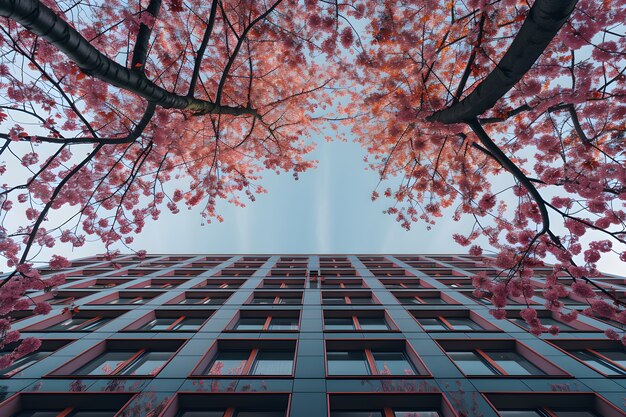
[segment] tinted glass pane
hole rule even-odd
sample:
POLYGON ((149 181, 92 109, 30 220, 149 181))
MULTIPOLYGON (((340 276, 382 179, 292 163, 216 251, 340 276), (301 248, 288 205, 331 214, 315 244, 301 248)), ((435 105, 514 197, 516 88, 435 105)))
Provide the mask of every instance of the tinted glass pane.
POLYGON ((286 318, 272 318, 268 330, 298 330, 298 318, 294 317, 288 317, 286 318))
POLYGON ((58 414, 61 410, 57 411, 25 411, 14 414, 10 417, 57 417, 58 414))
POLYGON ((161 331, 166 330, 179 318, 156 318, 147 323, 143 326, 138 329, 140 330, 148 330, 161 331))
POLYGON ((118 373, 121 375, 156 375, 158 372, 169 359, 173 355, 169 352, 147 352, 143 354, 136 360, 127 366, 118 373))
POLYGON ((183 411, 176 415, 176 417, 222 417, 224 413, 224 411, 183 411))
POLYGON ((361 317, 357 319, 362 330, 390 330, 384 318, 380 317, 361 317))
MULTIPOLYGON (((626 375, 626 370, 614 363, 590 352, 585 350, 586 351, 575 351, 571 352, 573 355, 595 369, 607 375, 626 375)), ((607 352, 601 352, 602 355, 608 358, 607 352)))
POLYGON ((246 318, 240 318, 235 327, 236 330, 262 330, 264 325, 266 321, 266 318, 258 317, 260 318, 252 317, 246 318))
POLYGON ((413 297, 401 297, 397 299, 403 304, 423 304, 422 302, 413 297))
POLYGON ((434 411, 396 411, 394 414, 395 417, 438 417, 440 416, 438 412, 434 411))
POLYGON ((257 355, 250 374, 257 375, 289 375, 292 373, 294 352, 289 351, 260 351, 257 355))
POLYGON ((542 414, 538 411, 532 410, 509 410, 507 411, 499 411, 500 416, 505 417, 544 417, 544 414, 542 414))
POLYGON ((345 298, 341 297, 325 297, 323 300, 324 304, 346 304, 345 298))
POLYGON ((133 351, 122 351, 118 352, 107 352, 99 356, 89 363, 74 372, 77 375, 109 375, 119 366, 124 362, 132 357, 137 352, 133 351))
POLYGON ((263 297, 256 297, 252 300, 252 304, 273 304, 275 297, 261 298, 263 297))
POLYGON ((355 330, 353 319, 350 317, 345 317, 343 318, 326 318, 324 321, 324 325, 326 330, 355 330))
POLYGON ((279 304, 288 304, 293 305, 302 303, 301 302, 301 298, 287 298, 281 297, 279 300, 279 304))
POLYGON ((331 411, 330 417, 383 417, 383 414, 379 411, 331 411))
POLYGON ((447 304, 447 302, 446 302, 439 297, 420 297, 422 301, 426 304, 447 304))
MULTIPOLYGON (((5 368, 0 370, 0 375, 14 375, 18 373, 29 366, 46 357, 50 354, 50 352, 40 351, 25 356, 15 361, 9 366, 5 368)), ((1 356, 10 352, 0 352, 0 356, 1 356)))
POLYGON ((471 375, 494 375, 498 373, 486 364, 475 352, 467 351, 469 352, 448 352, 448 354, 454 361, 464 374, 471 375))
POLYGON ((240 411, 235 414, 235 417, 283 417, 285 416, 285 412, 281 411, 240 411))
POLYGON ((373 304, 373 300, 369 297, 350 297, 350 300, 352 304, 373 304))
MULTIPOLYGON (((92 321, 86 324, 81 325, 79 330, 82 331, 89 331, 94 330, 102 326, 108 322, 111 321, 111 318, 100 318, 100 319, 92 321)), ((72 330, 74 329, 70 329, 68 330, 72 330)))
POLYGON ((551 410, 554 414, 555 416, 560 417, 598 417, 598 414, 591 412, 583 410, 567 411, 561 411, 551 410))
POLYGON ((439 319, 433 318, 419 318, 417 320, 422 327, 426 330, 449 330, 448 327, 443 324, 439 319))
POLYGON ((372 354, 374 358, 376 365, 379 374, 386 375, 414 375, 415 371, 412 365, 408 360, 406 356, 403 352, 379 352, 373 351, 372 354))
POLYGON ((606 357, 615 363, 616 363, 621 366, 621 367, 626 368, 626 352, 622 350, 623 351, 612 350, 614 351, 601 350, 597 350, 597 352, 601 355, 606 357))
POLYGON ((344 352, 328 352, 327 354, 329 375, 369 375, 370 371, 365 358, 364 352, 358 351, 346 351, 344 352))
POLYGON ((515 352, 505 352, 489 351, 485 353, 501 367, 508 375, 541 375, 545 373, 539 369, 539 368, 523 357, 515 352))
POLYGON ((468 330, 482 330, 483 328, 478 324, 472 320, 468 318, 461 318, 447 317, 446 320, 453 326, 454 330, 461 330, 459 331, 468 330))
POLYGON ((205 318, 195 318, 186 318, 182 321, 177 324, 172 330, 185 331, 185 330, 190 331, 199 329, 205 321, 205 318))
POLYGON ((218 352, 215 359, 209 368, 208 372, 204 373, 211 375, 238 375, 242 374, 243 370, 247 363, 250 353, 249 351, 231 351, 229 352, 218 352))
POLYGON ((116 413, 117 412, 109 411, 77 411, 75 412, 68 415, 70 416, 67 417, 114 417, 116 413))

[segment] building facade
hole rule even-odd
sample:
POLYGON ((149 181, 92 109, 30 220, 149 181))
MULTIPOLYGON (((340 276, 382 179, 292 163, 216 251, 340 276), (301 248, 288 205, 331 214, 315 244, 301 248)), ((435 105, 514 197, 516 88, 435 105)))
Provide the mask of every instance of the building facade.
MULTIPOLYGON (((525 300, 511 300, 505 320, 493 319, 488 300, 474 297, 470 276, 484 269, 491 275, 498 274, 479 257, 455 255, 329 255, 319 256, 291 255, 207 256, 155 255, 140 259, 128 254, 111 262, 99 257, 77 260, 67 272, 67 282, 53 292, 34 292, 28 295, 34 302, 45 300, 53 305, 52 313, 34 316, 27 311, 13 313, 13 328, 42 340, 41 350, 17 361, 2 372, 0 416, 39 417, 313 417, 614 417, 626 415, 626 354, 621 343, 608 340, 602 332, 609 327, 619 330, 619 324, 583 316, 571 323, 562 323, 543 307, 539 295, 528 301, 537 307, 543 324, 560 326, 560 335, 532 336, 518 312, 527 306, 525 300)), ((625 278, 606 276, 597 283, 622 295, 626 287, 625 278)), ((533 281, 540 290, 550 268, 538 269, 533 281)), ((586 307, 583 301, 572 298, 562 300, 573 310, 586 307)))

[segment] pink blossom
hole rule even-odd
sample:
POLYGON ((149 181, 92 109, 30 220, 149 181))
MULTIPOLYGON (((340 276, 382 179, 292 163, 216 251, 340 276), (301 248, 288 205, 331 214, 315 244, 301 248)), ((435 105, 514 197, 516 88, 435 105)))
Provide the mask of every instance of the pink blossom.
POLYGON ((49 303, 45 302, 37 302, 33 311, 36 314, 46 315, 51 311, 51 307, 49 303))
POLYGON ((64 257, 56 255, 53 255, 49 263, 50 268, 54 270, 58 270, 70 267, 71 266, 71 262, 64 257))
POLYGON ((581 297, 586 298, 594 298, 595 294, 593 290, 590 285, 584 282, 580 281, 575 281, 571 286, 572 289, 575 294, 581 297))
POLYGON ((605 336, 610 339, 613 340, 620 340, 620 335, 613 329, 606 329, 604 332, 605 336))

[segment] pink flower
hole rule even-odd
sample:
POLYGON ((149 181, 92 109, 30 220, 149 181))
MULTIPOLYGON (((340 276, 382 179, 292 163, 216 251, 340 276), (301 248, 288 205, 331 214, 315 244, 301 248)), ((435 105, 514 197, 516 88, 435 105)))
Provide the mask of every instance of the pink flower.
POLYGON ((506 310, 501 309, 498 309, 494 310, 490 310, 490 314, 495 318, 499 320, 506 318, 506 310))
POLYGON ((56 255, 53 255, 49 263, 50 268, 54 270, 58 270, 70 267, 71 266, 71 262, 70 262, 64 257, 56 255))
POLYGON ((575 294, 581 297, 586 298, 594 298, 595 294, 593 290, 589 284, 579 281, 575 281, 571 286, 571 288, 575 294))
POLYGON ((611 329, 606 329, 604 332, 605 336, 610 339, 613 340, 620 340, 620 336, 615 330, 611 329))
POLYGON ((472 245, 469 251, 469 255, 474 256, 478 256, 482 255, 482 248, 476 245, 472 245))
POLYGON ((35 314, 39 314, 46 315, 51 311, 51 305, 45 302, 39 302, 38 304, 37 302, 33 311, 35 314))

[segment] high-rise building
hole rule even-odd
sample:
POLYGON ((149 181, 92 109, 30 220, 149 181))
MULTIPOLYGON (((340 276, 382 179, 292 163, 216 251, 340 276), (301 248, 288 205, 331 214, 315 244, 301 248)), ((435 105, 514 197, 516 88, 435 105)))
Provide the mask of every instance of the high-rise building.
MULTIPOLYGON (((28 295, 35 302, 46 299, 54 308, 46 317, 25 311, 13 313, 13 328, 43 341, 41 350, 18 360, 2 372, 0 416, 45 417, 464 417, 616 417, 625 415, 626 356, 623 344, 605 338, 603 331, 621 324, 583 316, 566 324, 544 308, 540 297, 510 300, 506 319, 496 320, 490 314, 489 299, 474 296, 470 277, 478 271, 499 274, 479 257, 452 255, 250 255, 246 256, 162 255, 139 259, 129 254, 111 262, 99 257, 76 260, 66 272, 68 281, 53 292, 34 292, 28 295), (518 313, 529 304, 537 308, 545 326, 558 325, 561 334, 534 336, 518 313)), ((626 279, 609 275, 597 280, 599 288, 613 288, 621 298, 626 290, 626 279)), ((563 300, 570 309, 584 309, 584 301, 573 295, 563 300)), ((537 269, 533 281, 540 290, 550 267, 537 269)))

